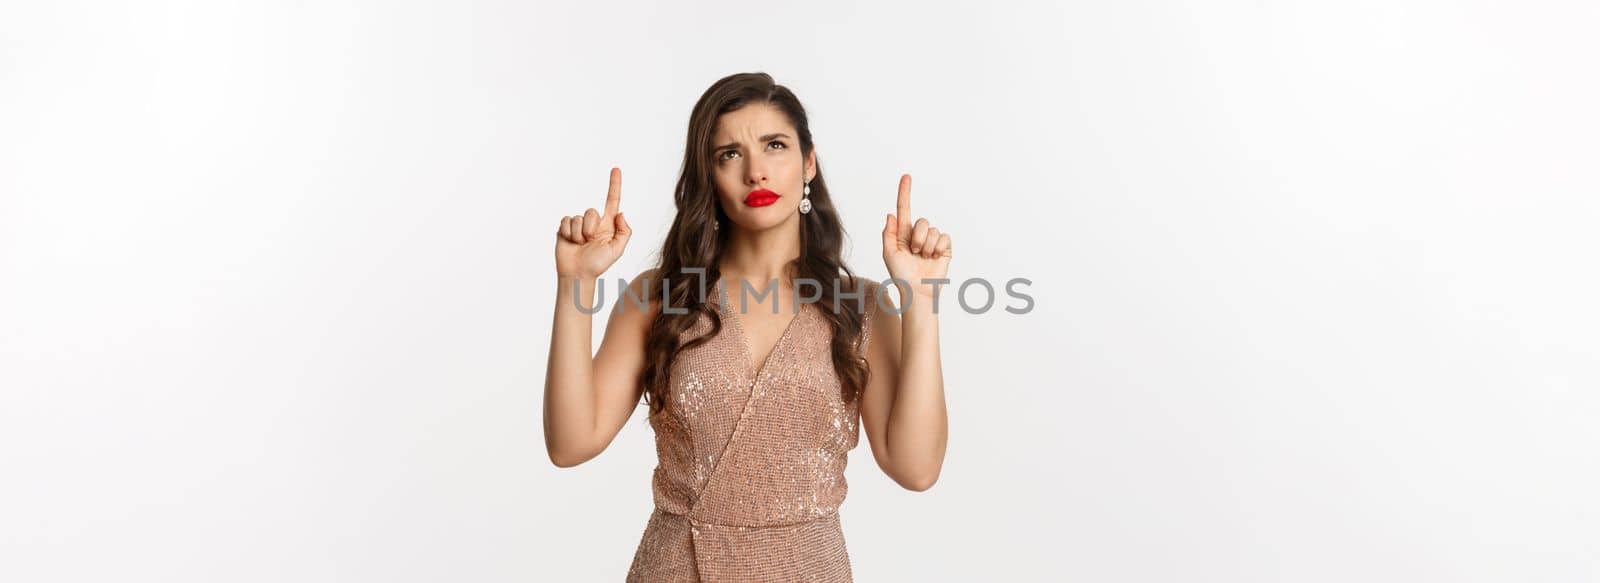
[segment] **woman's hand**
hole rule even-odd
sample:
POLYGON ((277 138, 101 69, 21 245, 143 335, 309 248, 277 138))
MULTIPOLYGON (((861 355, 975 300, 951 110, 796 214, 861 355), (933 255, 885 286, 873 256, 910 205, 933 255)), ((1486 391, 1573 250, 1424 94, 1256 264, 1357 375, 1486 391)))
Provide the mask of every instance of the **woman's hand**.
POLYGON ((910 198, 911 176, 902 174, 899 185, 897 205, 897 212, 886 216, 886 224, 882 235, 884 261, 891 277, 904 281, 912 287, 902 292, 931 298, 935 283, 924 283, 922 279, 940 279, 945 277, 952 254, 950 235, 932 227, 925 218, 918 218, 913 225, 910 212, 910 198))
POLYGON ((610 182, 603 214, 590 207, 584 214, 563 218, 558 234, 555 253, 558 277, 575 277, 585 279, 597 279, 620 257, 631 235, 631 229, 618 209, 620 202, 620 169, 612 168, 610 172, 610 182))

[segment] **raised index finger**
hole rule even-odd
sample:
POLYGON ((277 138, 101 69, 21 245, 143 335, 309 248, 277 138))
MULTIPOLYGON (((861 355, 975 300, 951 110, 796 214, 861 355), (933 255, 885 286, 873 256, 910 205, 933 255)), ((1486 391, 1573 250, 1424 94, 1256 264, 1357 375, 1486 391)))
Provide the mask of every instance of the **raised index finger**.
POLYGON ((609 186, 605 205, 604 216, 609 217, 613 216, 617 213, 620 202, 621 178, 620 168, 613 167, 610 172, 609 186))
POLYGON ((911 178, 909 174, 903 174, 900 180, 897 201, 897 216, 901 229, 901 233, 908 233, 907 229, 911 222, 910 207, 910 198, 911 178))

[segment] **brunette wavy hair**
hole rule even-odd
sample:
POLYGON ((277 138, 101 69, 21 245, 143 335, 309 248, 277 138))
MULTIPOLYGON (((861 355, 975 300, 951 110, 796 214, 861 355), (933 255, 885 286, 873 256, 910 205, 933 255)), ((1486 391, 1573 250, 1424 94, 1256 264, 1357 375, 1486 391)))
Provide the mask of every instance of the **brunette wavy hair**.
MULTIPOLYGON (((796 130, 803 160, 813 151, 814 144, 805 109, 790 89, 776 83, 770 75, 758 72, 729 75, 715 82, 701 95, 690 115, 683 166, 675 190, 676 216, 661 250, 659 263, 653 272, 650 290, 668 285, 668 306, 687 308, 686 313, 672 314, 660 309, 647 334, 645 364, 640 380, 651 417, 662 411, 667 400, 672 363, 679 352, 706 343, 724 329, 719 313, 705 300, 721 277, 719 265, 732 228, 718 201, 714 180, 713 135, 719 116, 757 102, 769 104, 781 111, 796 130), (702 313, 713 323, 711 331, 680 345, 680 336, 698 321, 702 313), (689 276, 694 268, 704 269, 705 280, 689 276)), ((841 251, 845 234, 818 161, 810 185, 811 212, 800 215, 801 255, 786 267, 792 278, 808 278, 822 284, 820 305, 842 309, 819 309, 832 328, 831 354, 845 403, 855 399, 867 382, 868 371, 865 359, 857 355, 857 341, 863 326, 863 306, 874 298, 853 296, 868 289, 841 260, 841 251), (837 301, 836 286, 850 301, 837 301)))

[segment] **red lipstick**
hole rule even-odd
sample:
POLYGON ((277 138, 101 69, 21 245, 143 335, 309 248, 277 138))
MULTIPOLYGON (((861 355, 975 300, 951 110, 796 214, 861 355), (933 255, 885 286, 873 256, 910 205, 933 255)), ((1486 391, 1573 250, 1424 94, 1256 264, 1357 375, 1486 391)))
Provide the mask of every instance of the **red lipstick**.
POLYGON ((759 207, 771 205, 781 196, 777 193, 766 189, 759 189, 749 192, 744 200, 745 205, 753 207, 759 207))

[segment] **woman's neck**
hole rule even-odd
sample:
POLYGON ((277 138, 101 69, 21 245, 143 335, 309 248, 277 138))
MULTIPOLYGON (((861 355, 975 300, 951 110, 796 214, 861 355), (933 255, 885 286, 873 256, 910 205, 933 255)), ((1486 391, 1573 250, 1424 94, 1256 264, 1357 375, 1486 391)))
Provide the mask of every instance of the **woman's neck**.
POLYGON ((720 268, 724 276, 730 278, 733 285, 738 285, 741 278, 757 289, 765 287, 769 281, 776 280, 781 287, 792 285, 789 264, 801 256, 801 250, 798 221, 790 220, 765 230, 753 231, 737 227, 730 235, 727 247, 720 262, 720 268))

